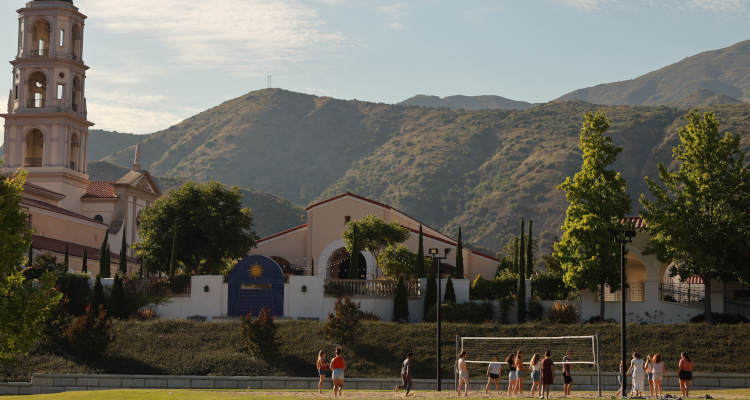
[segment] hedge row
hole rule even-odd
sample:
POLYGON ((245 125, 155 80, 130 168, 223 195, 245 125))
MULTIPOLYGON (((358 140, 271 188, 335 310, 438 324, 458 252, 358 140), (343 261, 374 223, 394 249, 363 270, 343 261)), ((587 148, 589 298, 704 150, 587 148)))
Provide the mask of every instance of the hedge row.
MULTIPOLYGON (((117 336, 102 359, 84 360, 56 353, 54 349, 38 348, 14 367, 0 366, 0 381, 28 381, 32 372, 62 373, 153 374, 241 376, 316 376, 315 359, 318 350, 325 349, 330 355, 336 346, 325 338, 323 331, 324 323, 308 321, 279 321, 280 355, 267 361, 255 360, 246 353, 238 322, 220 323, 206 323, 178 320, 153 320, 144 322, 116 321, 114 326, 117 336)), ((657 324, 649 325, 629 324, 628 329, 628 350, 646 354, 660 351, 670 372, 674 372, 681 351, 688 351, 695 362, 695 371, 699 373, 749 373, 750 361, 742 352, 750 347, 750 325, 657 324)), ((407 352, 412 351, 416 354, 414 368, 415 378, 434 378, 436 325, 431 323, 405 324, 366 321, 359 324, 357 342, 343 347, 348 377, 398 377, 401 362, 407 352)), ((520 337, 535 336, 574 336, 600 334, 602 371, 616 371, 620 346, 620 326, 616 324, 547 325, 543 324, 508 325, 443 323, 443 376, 452 377, 456 335, 520 337)), ((552 356, 559 359, 563 354, 552 356)), ((585 369, 577 365, 576 370, 585 369)))

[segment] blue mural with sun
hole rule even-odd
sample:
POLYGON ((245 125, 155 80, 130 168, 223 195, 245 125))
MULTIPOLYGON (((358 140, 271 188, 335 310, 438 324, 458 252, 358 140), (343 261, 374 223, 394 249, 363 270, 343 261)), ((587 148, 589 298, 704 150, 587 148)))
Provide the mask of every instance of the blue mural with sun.
POLYGON ((284 292, 285 276, 281 267, 272 259, 266 256, 254 255, 240 260, 233 268, 228 277, 228 316, 243 316, 249 314, 256 317, 262 308, 269 308, 274 316, 283 317, 284 301, 284 292))

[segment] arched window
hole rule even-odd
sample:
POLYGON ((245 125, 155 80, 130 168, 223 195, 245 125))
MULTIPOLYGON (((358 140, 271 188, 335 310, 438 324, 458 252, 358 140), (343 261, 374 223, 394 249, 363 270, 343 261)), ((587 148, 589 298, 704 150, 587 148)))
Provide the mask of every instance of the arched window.
POLYGON ((60 42, 59 46, 61 47, 65 47, 65 43, 64 38, 65 40, 65 32, 62 28, 60 31, 60 42))
POLYGON ((26 148, 26 158, 25 162, 30 167, 42 167, 43 150, 44 142, 44 136, 42 132, 37 129, 33 129, 28 134, 26 148))
POLYGON ((100 215, 95 215, 93 219, 99 222, 102 222, 103 224, 103 217, 100 215))
POLYGON ((69 156, 69 168, 76 171, 78 166, 79 167, 78 163, 80 144, 79 137, 78 133, 74 132, 71 136, 69 156))
POLYGON ((82 38, 80 25, 74 24, 72 28, 72 34, 70 39, 71 41, 71 46, 70 51, 74 60, 78 60, 81 53, 82 38))
POLYGON ((36 71, 29 76, 29 92, 27 98, 27 108, 46 108, 46 100, 47 80, 45 75, 40 71, 36 71))
POLYGON ((82 110, 81 103, 82 105, 82 95, 83 97, 81 79, 77 76, 73 78, 72 103, 72 108, 74 112, 81 112, 82 110))

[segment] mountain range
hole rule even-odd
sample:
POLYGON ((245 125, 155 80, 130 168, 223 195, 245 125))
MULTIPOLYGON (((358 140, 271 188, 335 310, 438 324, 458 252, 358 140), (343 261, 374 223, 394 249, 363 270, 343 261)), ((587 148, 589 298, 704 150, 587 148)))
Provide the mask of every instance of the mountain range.
POLYGON ((465 109, 470 110, 491 109, 512 110, 516 109, 521 110, 533 107, 537 105, 523 101, 517 101, 494 95, 470 96, 457 95, 441 98, 437 96, 423 95, 418 95, 398 103, 398 105, 412 106, 431 107, 439 108, 444 107, 452 109, 465 109))

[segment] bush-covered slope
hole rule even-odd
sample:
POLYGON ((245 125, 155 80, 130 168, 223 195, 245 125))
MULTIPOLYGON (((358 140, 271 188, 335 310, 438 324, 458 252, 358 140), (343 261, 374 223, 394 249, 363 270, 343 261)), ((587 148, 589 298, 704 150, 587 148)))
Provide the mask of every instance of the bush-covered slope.
MULTIPOLYGON (((123 133, 94 129, 90 131, 88 146, 88 161, 95 161, 100 160, 115 152, 127 148, 147 139, 149 135, 137 135, 129 133, 123 133)), ((131 155, 130 164, 133 163, 135 154, 132 151, 131 155)))
POLYGON ((698 90, 705 89, 747 102, 750 101, 750 39, 726 48, 700 53, 631 80, 609 83, 576 90, 560 97, 557 101, 572 100, 583 100, 598 104, 649 105, 665 105, 679 102, 698 90))
POLYGON ((443 98, 437 96, 423 95, 417 95, 396 104, 407 106, 433 107, 436 108, 445 107, 453 109, 463 108, 468 110, 491 109, 513 110, 516 109, 520 110, 530 108, 538 105, 522 101, 517 101, 494 95, 467 96, 461 95, 448 96, 443 98))
MULTIPOLYGON (((266 376, 270 375, 316 377, 315 362, 318 350, 325 349, 330 356, 337 345, 325 339, 322 322, 300 321, 284 321, 279 323, 281 355, 268 361, 255 360, 245 352, 238 322, 220 323, 203 323, 175 320, 156 320, 143 322, 115 322, 116 340, 108 348, 105 357, 93 360, 82 360, 38 348, 14 367, 0 366, 0 381, 29 381, 31 373, 76 373, 247 376, 266 376)), ((629 324, 628 329, 628 351, 644 354, 660 352, 672 377, 682 351, 688 352, 695 363, 695 373, 746 373, 750 366, 750 361, 743 357, 737 357, 737 350, 750 347, 750 324, 709 326, 702 324, 643 325, 629 324)), ((364 322, 360 324, 357 342, 342 347, 347 366, 346 376, 354 378, 397 378, 401 362, 409 351, 415 352, 414 375, 417 379, 434 377, 436 361, 435 348, 435 323, 397 324, 382 322, 364 322)), ((442 327, 442 376, 452 378, 455 355, 455 335, 482 337, 519 337, 600 335, 602 371, 617 371, 620 347, 620 324, 551 325, 537 324, 515 325, 482 324, 476 325, 444 323, 442 327)), ((481 365, 473 365, 471 372, 476 376, 485 376, 481 365)), ((557 361, 563 357, 562 353, 551 355, 557 361)), ((576 365, 574 371, 590 368, 576 365)))

